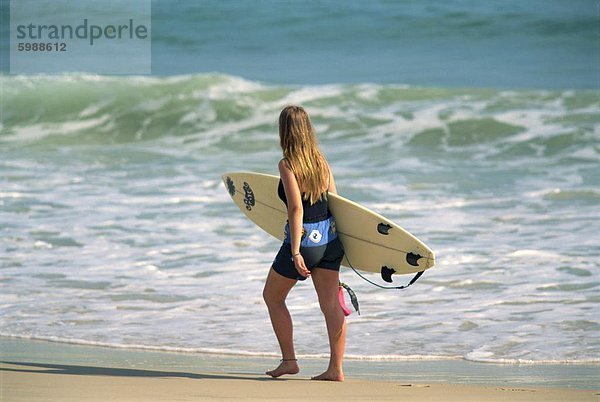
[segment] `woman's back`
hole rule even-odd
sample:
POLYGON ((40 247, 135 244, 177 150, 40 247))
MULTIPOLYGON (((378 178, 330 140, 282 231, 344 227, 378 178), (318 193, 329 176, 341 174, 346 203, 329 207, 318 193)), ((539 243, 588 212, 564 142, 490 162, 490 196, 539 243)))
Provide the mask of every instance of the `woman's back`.
MULTIPOLYGON (((331 214, 328 208, 328 203, 326 197, 322 197, 311 205, 309 200, 304 198, 302 199, 303 215, 303 222, 317 222, 329 218, 331 214)), ((285 203, 286 207, 288 205, 283 183, 280 178, 278 189, 278 195, 281 200, 285 203)))

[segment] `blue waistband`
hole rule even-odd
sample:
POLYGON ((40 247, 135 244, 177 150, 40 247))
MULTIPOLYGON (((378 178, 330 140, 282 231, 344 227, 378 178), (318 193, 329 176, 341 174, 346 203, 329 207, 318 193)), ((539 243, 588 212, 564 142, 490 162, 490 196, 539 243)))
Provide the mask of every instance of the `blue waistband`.
MULTIPOLYGON (((303 222, 303 232, 301 240, 301 247, 314 247, 326 245, 338 237, 336 229, 335 219, 329 214, 329 216, 317 222, 303 222)), ((289 243, 291 242, 289 232, 289 223, 286 223, 284 235, 284 242, 289 243)))

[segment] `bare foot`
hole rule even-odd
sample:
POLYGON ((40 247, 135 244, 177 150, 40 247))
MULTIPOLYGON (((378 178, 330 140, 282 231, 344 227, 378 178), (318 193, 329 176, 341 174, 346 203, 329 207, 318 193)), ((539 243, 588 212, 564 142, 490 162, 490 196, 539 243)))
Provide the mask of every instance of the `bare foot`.
POLYGON ((276 378, 286 374, 296 374, 300 372, 299 367, 296 360, 283 360, 280 364, 276 369, 272 370, 266 372, 266 374, 274 378, 276 378))
POLYGON ((328 381, 332 381, 343 382, 344 380, 344 376, 343 372, 333 371, 329 371, 329 370, 319 375, 311 378, 311 380, 328 381))

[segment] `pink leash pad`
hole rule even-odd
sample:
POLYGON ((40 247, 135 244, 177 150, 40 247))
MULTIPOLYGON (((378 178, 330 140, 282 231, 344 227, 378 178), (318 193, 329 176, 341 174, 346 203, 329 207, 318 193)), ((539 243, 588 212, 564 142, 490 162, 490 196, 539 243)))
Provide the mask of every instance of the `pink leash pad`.
POLYGON ((351 314, 351 310, 347 308, 346 304, 345 303, 344 294, 342 286, 339 286, 338 292, 338 296, 339 302, 345 316, 349 316, 351 314))

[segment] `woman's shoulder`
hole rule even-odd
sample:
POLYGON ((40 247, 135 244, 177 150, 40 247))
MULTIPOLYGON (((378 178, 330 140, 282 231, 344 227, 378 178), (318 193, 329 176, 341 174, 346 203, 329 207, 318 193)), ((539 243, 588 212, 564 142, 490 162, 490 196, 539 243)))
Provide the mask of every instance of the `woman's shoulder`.
POLYGON ((278 167, 281 172, 284 169, 291 170, 289 162, 287 159, 288 158, 282 158, 278 163, 278 167))

